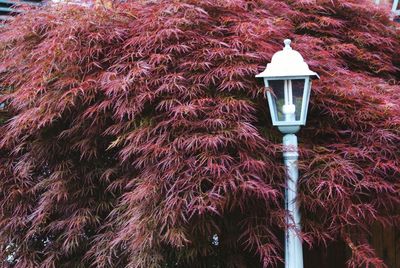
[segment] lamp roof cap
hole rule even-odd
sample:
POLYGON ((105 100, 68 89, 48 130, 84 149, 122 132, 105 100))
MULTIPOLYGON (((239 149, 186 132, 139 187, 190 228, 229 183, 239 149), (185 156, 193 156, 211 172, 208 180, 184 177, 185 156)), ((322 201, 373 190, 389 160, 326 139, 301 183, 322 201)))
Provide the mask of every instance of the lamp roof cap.
POLYGON ((298 51, 292 49, 290 39, 285 39, 284 42, 285 46, 282 50, 275 53, 272 58, 270 63, 268 63, 266 69, 261 73, 256 75, 256 77, 267 78, 291 77, 308 76, 314 78, 319 78, 318 74, 310 70, 308 65, 298 51))

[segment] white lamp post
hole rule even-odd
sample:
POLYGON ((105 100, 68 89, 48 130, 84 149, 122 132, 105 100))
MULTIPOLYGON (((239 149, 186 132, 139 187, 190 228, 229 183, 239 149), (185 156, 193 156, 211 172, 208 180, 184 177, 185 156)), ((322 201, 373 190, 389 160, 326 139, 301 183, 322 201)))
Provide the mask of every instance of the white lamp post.
POLYGON ((287 176, 285 196, 285 208, 287 212, 286 222, 287 226, 285 234, 285 268, 303 268, 303 256, 301 239, 299 236, 300 228, 300 215, 298 206, 296 202, 297 191, 298 171, 297 161, 298 159, 297 138, 295 134, 300 130, 300 126, 305 125, 307 114, 311 88, 311 78, 319 78, 318 74, 310 70, 300 53, 290 48, 291 40, 287 39, 284 42, 285 46, 283 50, 274 54, 271 61, 263 72, 255 76, 264 79, 265 86, 268 88, 267 97, 273 125, 277 127, 284 135, 283 139, 284 151, 283 155, 287 176))

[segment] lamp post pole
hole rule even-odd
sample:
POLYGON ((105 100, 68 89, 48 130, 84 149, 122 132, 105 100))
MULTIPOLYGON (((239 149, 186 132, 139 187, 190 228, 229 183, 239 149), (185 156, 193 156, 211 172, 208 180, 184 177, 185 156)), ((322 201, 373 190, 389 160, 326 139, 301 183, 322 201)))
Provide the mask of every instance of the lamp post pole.
POLYGON ((294 134, 286 134, 283 138, 283 142, 284 150, 283 155, 286 172, 285 206, 287 214, 286 216, 285 243, 285 268, 303 268, 303 255, 301 239, 299 236, 300 230, 300 217, 299 208, 296 201, 298 176, 299 175, 297 162, 298 160, 298 151, 297 136, 294 134))

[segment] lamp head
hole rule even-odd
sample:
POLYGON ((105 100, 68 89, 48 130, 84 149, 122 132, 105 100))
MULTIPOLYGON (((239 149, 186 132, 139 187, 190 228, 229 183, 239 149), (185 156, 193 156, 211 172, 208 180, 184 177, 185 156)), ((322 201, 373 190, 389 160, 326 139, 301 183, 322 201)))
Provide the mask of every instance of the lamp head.
POLYGON ((300 126, 305 125, 311 89, 311 79, 315 78, 319 78, 318 74, 310 70, 300 53, 292 49, 290 39, 284 39, 284 48, 273 55, 271 61, 263 72, 255 76, 264 79, 265 86, 267 87, 267 96, 273 124, 278 127, 282 133, 296 133, 300 128, 300 126))

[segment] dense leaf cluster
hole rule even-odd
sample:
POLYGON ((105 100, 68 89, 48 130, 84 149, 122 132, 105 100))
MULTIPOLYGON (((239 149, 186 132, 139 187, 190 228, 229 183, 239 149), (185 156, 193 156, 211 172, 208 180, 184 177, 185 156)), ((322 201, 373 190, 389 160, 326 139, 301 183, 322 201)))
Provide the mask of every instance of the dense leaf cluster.
POLYGON ((112 10, 102 7, 58 6, 27 13, 0 31, 0 79, 3 86, 14 89, 5 95, 11 119, 0 128, 0 255, 2 267, 198 267, 274 267, 282 260, 282 250, 284 170, 281 163, 281 134, 271 126, 262 83, 254 78, 276 51, 281 49, 283 40, 288 37, 322 79, 313 85, 308 124, 299 134, 301 153, 300 201, 305 246, 320 246, 335 240, 343 240, 352 253, 348 267, 360 267, 364 264, 385 267, 367 243, 368 232, 373 222, 388 225, 400 223, 395 208, 400 205, 400 99, 398 82, 400 49, 398 35, 385 12, 366 1, 354 0, 296 0, 230 0, 167 0, 163 1, 135 1, 117 5, 112 10))

